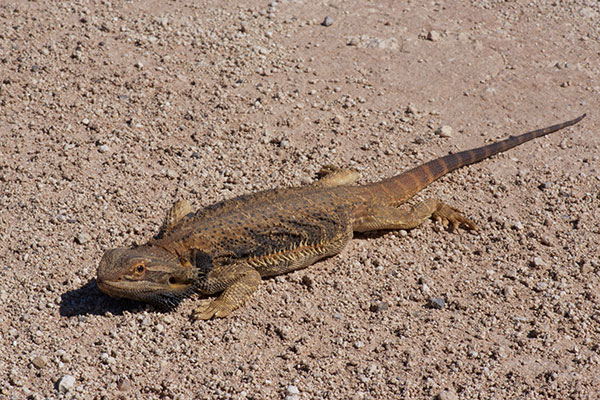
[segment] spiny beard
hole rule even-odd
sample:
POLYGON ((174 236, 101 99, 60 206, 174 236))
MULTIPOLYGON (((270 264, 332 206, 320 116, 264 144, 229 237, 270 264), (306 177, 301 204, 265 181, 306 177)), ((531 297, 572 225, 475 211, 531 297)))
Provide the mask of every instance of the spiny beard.
POLYGON ((184 299, 191 296, 195 291, 195 286, 191 286, 185 290, 181 292, 173 293, 161 293, 157 294, 150 299, 149 299, 152 304, 157 307, 165 311, 171 311, 175 309, 180 303, 184 299))

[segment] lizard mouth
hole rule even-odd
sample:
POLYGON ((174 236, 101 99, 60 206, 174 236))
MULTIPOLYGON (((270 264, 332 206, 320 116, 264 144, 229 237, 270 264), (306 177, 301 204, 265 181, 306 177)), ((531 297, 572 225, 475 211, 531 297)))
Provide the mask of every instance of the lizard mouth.
POLYGON ((164 285, 146 282, 145 287, 142 289, 135 285, 135 282, 121 281, 106 281, 97 279, 97 285, 102 292, 114 297, 125 297, 128 295, 142 294, 154 292, 160 290, 165 290, 164 285))
POLYGON ((181 283, 171 284, 167 286, 159 283, 154 283, 146 282, 143 289, 138 287, 135 282, 121 281, 105 281, 97 279, 97 284, 100 291, 112 297, 123 298, 149 303, 160 308, 169 310, 176 308, 181 301, 195 292, 193 285, 181 283))

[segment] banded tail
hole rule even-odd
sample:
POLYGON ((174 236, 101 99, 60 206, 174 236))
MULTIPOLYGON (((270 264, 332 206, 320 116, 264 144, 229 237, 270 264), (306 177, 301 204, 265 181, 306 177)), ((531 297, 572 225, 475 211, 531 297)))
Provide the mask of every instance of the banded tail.
POLYGON ((536 130, 517 136, 512 136, 505 140, 469 150, 447 155, 430 161, 401 174, 370 185, 370 189, 376 191, 381 196, 389 197, 389 205, 398 205, 417 193, 430 183, 449 172, 461 167, 475 163, 499 153, 505 151, 536 138, 544 136, 575 124, 582 120, 587 114, 583 114, 575 119, 548 127, 536 130))

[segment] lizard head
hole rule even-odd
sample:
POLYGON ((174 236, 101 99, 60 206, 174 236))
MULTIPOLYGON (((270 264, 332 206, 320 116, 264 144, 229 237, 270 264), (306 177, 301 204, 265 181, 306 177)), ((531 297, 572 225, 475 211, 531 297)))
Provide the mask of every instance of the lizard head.
POLYGON ((153 246, 141 246, 128 249, 124 248, 117 248, 106 251, 101 260, 97 272, 97 283, 100 290, 113 297, 127 298, 169 308, 175 307, 181 300, 194 292, 194 284, 198 272, 193 268, 181 264, 177 257, 164 249, 153 246))

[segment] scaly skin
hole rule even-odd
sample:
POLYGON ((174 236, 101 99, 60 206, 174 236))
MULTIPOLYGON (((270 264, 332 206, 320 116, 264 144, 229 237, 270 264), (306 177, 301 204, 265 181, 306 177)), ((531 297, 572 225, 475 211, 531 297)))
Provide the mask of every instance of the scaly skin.
POLYGON ((193 213, 187 201, 177 201, 168 213, 158 236, 144 245, 128 249, 113 249, 106 252, 99 264, 97 282, 100 289, 107 294, 161 305, 174 306, 183 298, 197 291, 205 295, 220 294, 217 298, 196 309, 193 315, 194 319, 207 319, 226 316, 239 307, 256 291, 263 277, 282 274, 305 267, 324 257, 339 253, 356 232, 390 229, 412 229, 431 217, 454 230, 461 225, 470 230, 477 229, 476 225, 455 209, 436 199, 427 199, 408 209, 396 208, 437 178, 457 168, 474 163, 538 137, 546 135, 572 125, 584 118, 585 114, 573 120, 531 132, 482 147, 438 158, 392 178, 361 186, 352 186, 358 178, 357 172, 329 167, 322 168, 321 179, 310 186, 269 190, 220 202, 193 213))

